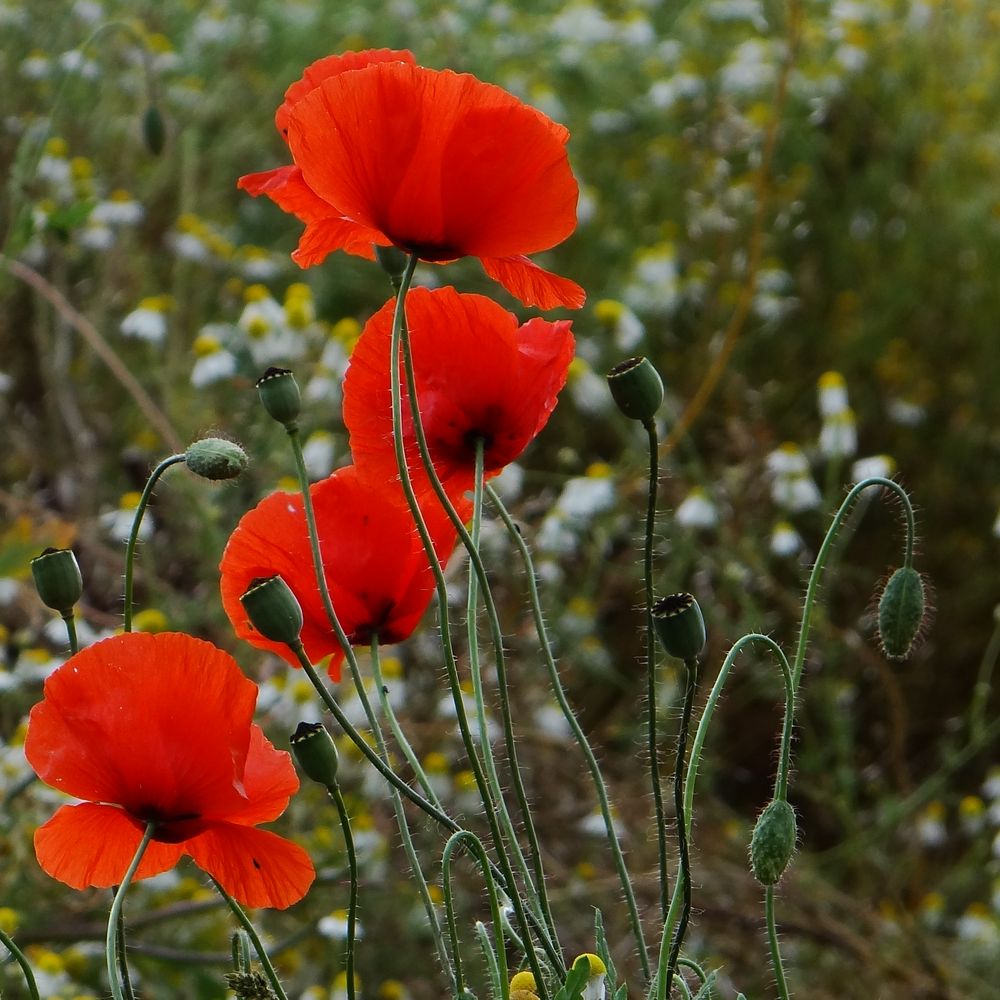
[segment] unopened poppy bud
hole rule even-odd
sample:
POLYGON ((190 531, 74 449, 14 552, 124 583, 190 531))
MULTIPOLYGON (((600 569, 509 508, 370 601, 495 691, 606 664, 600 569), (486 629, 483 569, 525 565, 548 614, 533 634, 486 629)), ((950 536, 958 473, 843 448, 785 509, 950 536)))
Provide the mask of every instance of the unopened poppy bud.
POLYGON ((705 624, 700 607, 693 595, 686 593, 677 593, 657 600, 652 607, 653 622, 659 641, 667 654, 685 661, 696 659, 701 655, 707 640, 705 624))
POLYGON ((256 384, 261 401, 265 409, 272 418, 289 428, 294 426, 301 412, 301 393, 291 370, 270 366, 258 380, 256 384))
POLYGON ((890 659, 905 659, 911 651, 919 635, 924 621, 926 605, 925 587, 922 577, 914 568, 908 566, 897 569, 891 576, 885 586, 878 604, 878 630, 883 652, 890 659))
POLYGON ((612 368, 607 377, 609 388, 616 405, 626 417, 640 421, 645 424, 651 421, 662 404, 664 397, 664 387, 660 376, 650 361, 644 357, 635 357, 622 362, 612 368))
POLYGON ((74 553, 68 549, 47 548, 30 563, 35 585, 40 598, 44 604, 63 615, 69 614, 74 606, 81 599, 83 588, 82 575, 74 553))
POLYGON ((394 246, 376 246, 375 252, 378 263, 389 277, 394 286, 398 285, 406 269, 408 256, 404 251, 394 246))
POLYGON ((290 747, 301 770, 307 777, 328 788, 335 786, 338 767, 338 755, 335 743, 326 728, 320 723, 312 723, 300 722, 290 740, 290 747))
POLYGON ((775 800, 770 802, 758 819, 752 835, 750 852, 753 874, 762 885, 769 886, 776 884, 785 870, 793 854, 797 835, 797 828, 794 810, 786 800, 775 800))
POLYGON ((143 140, 149 152, 157 156, 161 154, 165 146, 166 134, 165 124, 162 114, 156 105, 150 105, 144 113, 142 121, 142 132, 143 140))
POLYGON ((296 597, 282 578, 277 575, 254 580, 239 599, 252 626, 266 639, 292 646, 298 643, 303 624, 303 613, 296 597))
POLYGON ((188 468, 197 475, 208 480, 217 481, 237 478, 247 467, 249 460, 243 449, 235 443, 224 439, 212 437, 199 440, 191 444, 185 453, 185 461, 188 468))

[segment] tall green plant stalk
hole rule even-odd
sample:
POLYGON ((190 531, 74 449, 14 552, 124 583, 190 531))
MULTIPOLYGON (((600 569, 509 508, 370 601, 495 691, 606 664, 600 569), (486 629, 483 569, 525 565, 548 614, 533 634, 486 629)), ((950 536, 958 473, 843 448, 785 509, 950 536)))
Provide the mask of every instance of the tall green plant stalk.
POLYGON ((119 945, 119 917, 121 913, 125 894, 137 871, 155 830, 155 823, 147 823, 139 845, 114 896, 108 920, 106 939, 106 962, 110 986, 114 1000, 125 1000, 125 995, 120 978, 118 947, 119 945))
POLYGON ((649 960, 642 926, 630 877, 615 827, 608 792, 596 757, 567 697, 561 682, 545 624, 533 561, 527 544, 501 499, 492 486, 487 485, 486 491, 520 554, 524 566, 532 614, 547 670, 552 691, 584 757, 595 788, 608 842, 611 850, 621 890, 627 906, 631 928, 645 977, 650 977, 649 960))
MULTIPOLYGON (((438 496, 467 540, 468 533, 444 492, 427 455, 415 390, 412 366, 408 357, 408 340, 405 336, 405 300, 417 262, 416 254, 411 254, 398 285, 392 324, 390 355, 390 378, 394 450, 402 487, 435 578, 439 618, 446 665, 456 710, 457 721, 489 825, 493 842, 526 947, 526 955, 539 988, 539 1000, 547 1000, 547 990, 535 950, 530 944, 530 925, 496 816, 496 806, 472 740, 462 696, 450 628, 447 585, 414 490, 408 468, 403 436, 400 361, 404 359, 417 440, 432 483, 439 491, 438 496)), ((550 940, 544 920, 538 940, 555 970, 564 970, 564 963, 556 944, 550 940)), ((517 785, 521 782, 514 756, 510 765, 517 785)), ((502 640, 496 649, 500 660, 502 640)), ((473 561, 482 567, 477 553, 473 561)), ((470 560, 474 549, 469 541, 470 560)))
MULTIPOLYGON (((345 951, 345 967, 347 996, 348 1000, 355 1000, 355 986, 354 967, 359 887, 358 878, 358 863, 348 811, 340 787, 336 783, 327 787, 328 795, 335 804, 340 822, 348 861, 350 883, 347 928, 347 937, 345 951)), ((395 799, 398 800, 398 793, 393 792, 395 799)))
POLYGON ((32 968, 25 955, 8 934, 0 927, 0 941, 20 967, 25 979, 28 992, 29 1000, 41 1000, 32 968))

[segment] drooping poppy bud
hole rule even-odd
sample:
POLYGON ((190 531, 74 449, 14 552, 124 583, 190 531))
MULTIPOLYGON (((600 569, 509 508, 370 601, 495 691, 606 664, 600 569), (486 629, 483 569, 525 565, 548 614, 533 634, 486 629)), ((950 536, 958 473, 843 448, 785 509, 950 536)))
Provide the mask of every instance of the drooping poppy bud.
POLYGON ((156 156, 160 155, 165 147, 166 137, 165 123, 161 111, 154 103, 146 109, 142 119, 142 132, 143 140, 149 152, 156 156))
POLYGON ((211 437, 198 440, 190 445, 185 453, 185 462, 190 471, 203 478, 213 481, 218 481, 236 478, 246 469, 249 462, 248 456, 237 443, 220 438, 211 437))
POLYGON ((376 259, 383 270, 389 277, 394 289, 398 287, 406 268, 408 257, 406 252, 394 246, 375 246, 375 253, 376 259))
POLYGON ((338 767, 338 755, 335 743, 326 728, 320 723, 312 723, 300 722, 290 740, 290 747, 301 770, 307 777, 328 788, 335 786, 338 767))
POLYGON ((704 620, 699 604, 690 593, 678 593, 658 599, 652 606, 653 622, 659 641, 668 655, 687 661, 697 659, 704 649, 707 639, 704 620))
POLYGON ((905 566, 896 570, 890 577, 884 588, 878 604, 878 629, 883 651, 888 658, 902 660, 908 657, 920 634, 925 617, 926 603, 925 585, 920 573, 911 567, 905 566))
POLYGON ((277 575, 266 578, 254 580, 239 599, 253 628, 268 640, 293 646, 298 643, 303 624, 303 614, 297 599, 283 579, 277 575))
POLYGON ((775 799, 771 801, 759 817, 753 831, 750 851, 753 874, 762 885, 769 886, 776 884, 786 868, 793 854, 797 835, 796 817, 793 809, 787 801, 775 799))
POLYGON ((609 389, 617 406, 626 417, 646 424, 651 421, 662 404, 664 396, 664 387, 660 376, 650 361, 644 357, 634 357, 620 363, 610 370, 607 377, 609 389))
POLYGON ((289 429, 294 428, 301 411, 301 393, 291 370, 275 367, 269 367, 256 383, 261 402, 268 413, 272 418, 289 429))
POLYGON ((47 548, 30 563, 35 585, 40 598, 44 604, 63 615, 69 614, 82 595, 83 587, 82 577, 78 563, 72 550, 47 548))

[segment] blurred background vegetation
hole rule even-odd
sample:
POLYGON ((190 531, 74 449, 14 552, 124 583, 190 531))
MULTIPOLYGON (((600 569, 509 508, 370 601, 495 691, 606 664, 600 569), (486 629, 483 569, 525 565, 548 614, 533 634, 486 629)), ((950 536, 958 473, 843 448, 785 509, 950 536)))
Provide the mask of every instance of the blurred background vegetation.
MULTIPOLYGON (((395 0, 391 2, 0 0, 0 171, 6 180, 0 205, 0 535, 1 739, 0 923, 29 948, 53 998, 99 996, 106 892, 73 894, 36 870, 29 835, 52 811, 53 794, 29 784, 21 748, 26 714, 66 646, 27 584, 28 560, 47 544, 74 545, 87 579, 82 614, 92 638, 117 627, 121 592, 121 526, 152 463, 207 432, 237 438, 255 459, 249 474, 222 489, 172 473, 158 491, 137 577, 143 627, 188 630, 232 649, 262 686, 263 720, 280 746, 298 718, 317 711, 285 668, 235 644, 217 598, 217 560, 238 517, 293 470, 279 430, 258 414, 252 381, 271 362, 293 367, 308 397, 309 466, 317 479, 348 459, 337 389, 354 337, 389 292, 376 267, 341 254, 304 273, 288 260, 301 227, 272 205, 237 193, 236 177, 288 161, 271 114, 307 63, 331 52, 368 47, 410 47, 423 65, 466 71, 507 88, 571 128, 570 156, 582 187, 578 233, 543 259, 588 289, 589 304, 573 317, 579 355, 551 424, 501 485, 535 550, 565 681, 611 777, 641 900, 655 911, 655 838, 638 753, 643 675, 638 544, 645 492, 642 442, 610 406, 602 375, 626 355, 647 353, 668 383, 658 560, 659 591, 694 590, 710 624, 705 690, 730 644, 747 629, 793 644, 805 577, 831 514, 866 457, 898 477, 918 504, 920 563, 936 590, 936 621, 907 663, 886 663, 873 645, 870 594, 901 555, 900 511, 866 495, 827 576, 800 708, 792 799, 800 814, 800 851, 778 908, 792 983, 804 997, 988 997, 1000 973, 1000 729, 989 677, 998 652, 996 548, 1000 542, 1000 11, 992 0, 575 0, 395 0)), ((735 673, 711 736, 697 801, 693 954, 720 971, 719 996, 769 995, 758 891, 745 869, 748 830, 768 795, 778 724, 779 677, 771 665, 750 655, 735 673)), ((590 831, 591 792, 565 758, 566 734, 552 719, 512 553, 498 530, 485 537, 512 647, 519 718, 565 942, 571 953, 592 949, 592 907, 602 907, 621 966, 635 975, 607 853, 590 831)), ((366 996, 431 997, 440 988, 419 904, 407 881, 383 790, 349 761, 345 780, 367 845, 360 972, 366 996)), ((131 898, 135 963, 147 996, 221 996, 228 927, 192 868, 145 883, 131 898)), ((284 825, 312 851, 325 879, 295 912, 263 919, 298 996, 342 996, 337 908, 347 904, 336 816, 305 790, 284 825)), ((395 655, 400 710, 459 813, 470 809, 465 771, 447 715, 432 622, 395 655)), ((417 273, 514 304, 468 261, 417 273)), ((676 724, 678 677, 663 665, 663 753, 669 756, 676 724)), ((470 870, 466 926, 485 913, 470 870)), ((417 825, 429 858, 440 852, 438 833, 417 825)), ((14 971, 2 972, 5 995, 20 996, 14 971)))

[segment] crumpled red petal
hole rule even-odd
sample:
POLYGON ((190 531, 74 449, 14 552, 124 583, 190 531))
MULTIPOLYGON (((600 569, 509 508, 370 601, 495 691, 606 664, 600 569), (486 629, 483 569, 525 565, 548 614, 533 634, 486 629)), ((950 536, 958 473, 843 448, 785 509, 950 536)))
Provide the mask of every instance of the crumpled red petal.
POLYGON ((573 309, 581 308, 586 300, 586 294, 582 287, 571 280, 545 270, 526 257, 522 255, 504 258, 481 257, 481 262, 487 275, 494 279, 523 304, 546 310, 562 306, 573 309))

